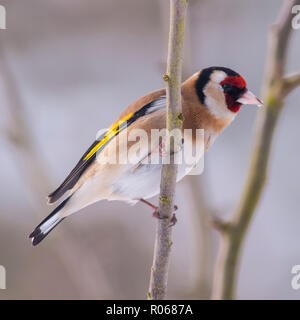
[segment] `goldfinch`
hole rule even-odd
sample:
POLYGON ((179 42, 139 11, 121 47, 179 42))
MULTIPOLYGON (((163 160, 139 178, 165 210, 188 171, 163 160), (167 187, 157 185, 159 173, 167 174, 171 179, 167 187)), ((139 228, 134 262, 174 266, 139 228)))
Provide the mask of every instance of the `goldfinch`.
MULTIPOLYGON (((166 125, 166 93, 165 88, 151 93, 140 98, 127 107, 112 126, 101 135, 90 147, 64 181, 57 189, 48 196, 48 203, 52 204, 60 199, 64 200, 54 209, 54 211, 39 224, 30 235, 33 245, 40 243, 49 233, 56 226, 65 218, 85 207, 100 200, 119 200, 134 203, 141 201, 151 206, 156 211, 157 207, 145 200, 159 194, 160 186, 161 163, 152 164, 144 160, 155 154, 162 157, 160 142, 141 145, 139 152, 131 156, 131 160, 123 163, 106 161, 117 154, 121 156, 124 140, 129 147, 134 145, 134 141, 129 141, 128 137, 134 130, 146 132, 150 137, 152 129, 164 129, 166 125)), ((195 129, 204 129, 204 136, 200 143, 205 151, 211 146, 215 139, 235 118, 242 105, 247 104, 262 105, 261 101, 252 93, 248 90, 244 78, 231 69, 223 67, 211 67, 198 71, 183 83, 181 91, 182 97, 183 130, 192 129, 192 135, 189 141, 183 140, 183 149, 187 144, 196 144, 195 129)), ((178 166, 177 181, 181 180, 193 167, 196 163, 183 163, 178 166)), ((198 157, 194 162, 199 161, 198 157)))

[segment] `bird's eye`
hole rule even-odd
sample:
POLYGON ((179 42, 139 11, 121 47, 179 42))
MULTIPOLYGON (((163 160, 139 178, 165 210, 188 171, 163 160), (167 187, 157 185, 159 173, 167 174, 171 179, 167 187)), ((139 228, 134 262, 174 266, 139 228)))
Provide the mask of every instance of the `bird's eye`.
POLYGON ((225 92, 231 90, 232 89, 232 85, 228 84, 229 83, 225 83, 221 85, 223 86, 222 87, 225 92))

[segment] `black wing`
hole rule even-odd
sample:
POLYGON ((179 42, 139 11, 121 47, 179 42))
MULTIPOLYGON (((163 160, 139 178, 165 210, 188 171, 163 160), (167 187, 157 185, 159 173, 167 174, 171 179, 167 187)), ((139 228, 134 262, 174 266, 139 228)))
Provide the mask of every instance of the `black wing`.
POLYGON ((96 153, 92 155, 89 159, 85 160, 84 160, 89 153, 96 147, 100 140, 96 140, 85 153, 81 158, 74 168, 63 182, 55 191, 48 195, 48 201, 49 203, 53 203, 57 201, 65 192, 73 187, 79 179, 82 174, 90 164, 94 161, 96 157, 96 153))
POLYGON ((94 142, 81 158, 75 167, 70 173, 60 186, 53 192, 48 196, 48 202, 53 203, 57 201, 65 192, 71 189, 77 182, 81 176, 84 172, 96 158, 96 154, 102 151, 105 146, 116 136, 124 129, 130 125, 139 118, 143 116, 154 112, 166 107, 166 97, 162 95, 159 99, 155 100, 133 113, 131 113, 126 116, 120 121, 114 124, 94 142))

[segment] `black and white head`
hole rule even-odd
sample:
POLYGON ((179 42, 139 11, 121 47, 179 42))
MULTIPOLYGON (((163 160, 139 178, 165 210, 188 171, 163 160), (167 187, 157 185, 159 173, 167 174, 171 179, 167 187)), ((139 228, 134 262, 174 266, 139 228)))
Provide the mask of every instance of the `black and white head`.
POLYGON ((259 106, 263 104, 261 100, 256 97, 252 92, 247 89, 247 84, 243 77, 236 72, 228 68, 222 67, 211 67, 201 70, 196 81, 196 92, 202 104, 209 108, 210 112, 218 118, 234 118, 243 104, 251 104, 259 106))

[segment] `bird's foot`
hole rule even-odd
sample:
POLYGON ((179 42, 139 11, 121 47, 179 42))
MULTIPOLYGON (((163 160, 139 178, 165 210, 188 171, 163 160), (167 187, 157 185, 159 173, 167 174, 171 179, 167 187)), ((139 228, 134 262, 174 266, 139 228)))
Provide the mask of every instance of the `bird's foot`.
MULTIPOLYGON (((170 220, 170 225, 167 227, 173 227, 177 222, 178 221, 175 213, 174 212, 170 220)), ((152 215, 154 217, 158 219, 165 219, 165 217, 161 217, 160 213, 159 212, 157 207, 157 210, 154 211, 152 215)), ((175 212, 178 208, 177 205, 174 205, 174 210, 175 212)))
POLYGON ((164 219, 164 218, 160 216, 160 214, 158 210, 158 208, 157 206, 157 210, 155 210, 152 214, 153 217, 159 219, 164 219))
MULTIPOLYGON (((158 219, 165 219, 165 217, 161 217, 160 213, 159 212, 159 207, 154 205, 151 203, 143 199, 140 199, 140 201, 146 204, 151 207, 155 211, 152 214, 152 216, 158 219)), ((171 224, 168 226, 170 227, 174 226, 177 222, 177 219, 175 213, 173 213, 172 218, 170 220, 171 224)), ((173 209, 174 211, 178 210, 178 206, 176 205, 174 205, 173 209)))
MULTIPOLYGON (((170 220, 170 225, 167 227, 172 227, 176 225, 177 221, 178 221, 175 213, 174 212, 170 220)), ((154 211, 152 215, 154 215, 152 216, 158 219, 165 219, 165 217, 161 217, 159 213, 159 211, 154 211)))

